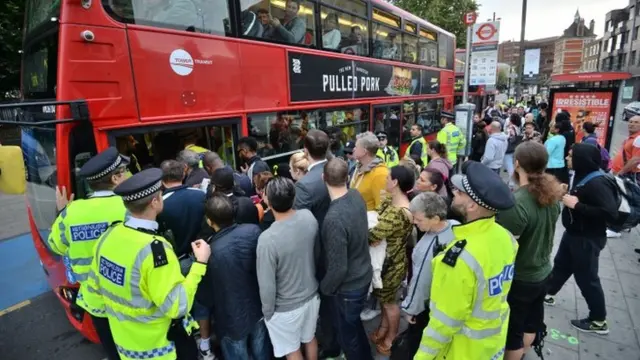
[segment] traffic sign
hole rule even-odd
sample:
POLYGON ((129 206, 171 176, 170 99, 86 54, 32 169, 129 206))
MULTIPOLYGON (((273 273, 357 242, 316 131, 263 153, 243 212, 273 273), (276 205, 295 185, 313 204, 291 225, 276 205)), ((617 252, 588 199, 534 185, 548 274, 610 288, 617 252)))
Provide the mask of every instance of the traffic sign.
POLYGON ((485 22, 483 23, 477 23, 473 25, 472 40, 472 46, 474 49, 478 47, 482 47, 482 50, 488 50, 488 45, 496 49, 499 41, 499 32, 500 22, 485 22))
POLYGON ((466 13, 464 17, 464 21, 465 25, 470 26, 476 22, 477 18, 477 13, 473 12, 468 12, 470 13, 466 13))

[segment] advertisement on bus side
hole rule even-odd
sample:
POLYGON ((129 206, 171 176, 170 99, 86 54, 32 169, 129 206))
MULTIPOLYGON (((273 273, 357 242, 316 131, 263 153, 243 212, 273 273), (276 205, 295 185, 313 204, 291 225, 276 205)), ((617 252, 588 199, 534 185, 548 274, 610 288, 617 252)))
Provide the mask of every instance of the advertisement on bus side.
POLYGON ((440 90, 440 74, 436 71, 414 69, 370 62, 335 58, 294 52, 288 52, 290 96, 292 102, 349 99, 377 97, 404 96, 427 94, 438 94, 440 90))
POLYGON ((615 105, 617 94, 614 89, 588 89, 567 88, 563 89, 553 89, 550 95, 550 100, 553 117, 560 111, 566 111, 570 114, 571 122, 576 134, 576 143, 581 142, 583 137, 582 124, 586 122, 590 122, 596 125, 595 133, 599 144, 604 147, 607 147, 613 124, 613 118, 615 114, 615 105))

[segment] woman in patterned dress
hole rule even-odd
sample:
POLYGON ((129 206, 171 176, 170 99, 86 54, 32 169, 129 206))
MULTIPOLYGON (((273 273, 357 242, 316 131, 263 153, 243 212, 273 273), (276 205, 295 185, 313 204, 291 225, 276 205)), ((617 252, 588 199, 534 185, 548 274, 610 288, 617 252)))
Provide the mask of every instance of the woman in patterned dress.
POLYGON ((398 303, 398 295, 401 284, 407 273, 407 260, 406 253, 407 239, 411 234, 413 226, 413 219, 409 209, 410 202, 406 194, 414 188, 415 176, 412 171, 403 166, 396 166, 391 169, 387 178, 386 191, 389 195, 386 196, 378 209, 378 224, 369 231, 369 244, 374 246, 383 240, 387 241, 386 256, 382 270, 382 277, 383 289, 373 289, 373 294, 383 306, 382 313, 382 319, 378 329, 371 335, 371 339, 376 345, 377 352, 385 356, 389 356, 393 342, 398 332, 400 317, 400 309, 398 303))

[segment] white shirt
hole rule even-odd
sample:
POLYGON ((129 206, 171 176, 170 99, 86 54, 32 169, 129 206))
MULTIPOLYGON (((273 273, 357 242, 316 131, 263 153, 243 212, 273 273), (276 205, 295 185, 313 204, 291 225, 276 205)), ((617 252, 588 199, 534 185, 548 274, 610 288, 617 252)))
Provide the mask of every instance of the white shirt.
POLYGON ((323 160, 317 162, 310 165, 309 166, 307 172, 311 171, 311 169, 317 165, 322 164, 328 161, 327 159, 323 160))
POLYGON ((339 46, 342 39, 341 33, 338 29, 334 29, 324 34, 323 35, 323 48, 326 49, 338 49, 339 46))
POLYGON ((159 227, 158 223, 155 221, 143 219, 141 219, 133 217, 129 217, 125 222, 125 226, 136 229, 144 229, 148 230, 157 231, 159 227))

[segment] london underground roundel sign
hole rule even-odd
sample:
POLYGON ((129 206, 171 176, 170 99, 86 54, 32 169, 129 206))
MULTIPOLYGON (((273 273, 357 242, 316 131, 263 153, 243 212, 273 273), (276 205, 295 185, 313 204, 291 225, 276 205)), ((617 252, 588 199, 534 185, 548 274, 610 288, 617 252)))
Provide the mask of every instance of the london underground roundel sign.
POLYGON ((485 23, 479 27, 476 33, 479 39, 485 41, 489 40, 490 39, 497 33, 497 29, 495 27, 492 23, 485 23))

